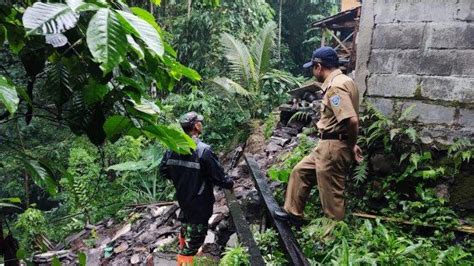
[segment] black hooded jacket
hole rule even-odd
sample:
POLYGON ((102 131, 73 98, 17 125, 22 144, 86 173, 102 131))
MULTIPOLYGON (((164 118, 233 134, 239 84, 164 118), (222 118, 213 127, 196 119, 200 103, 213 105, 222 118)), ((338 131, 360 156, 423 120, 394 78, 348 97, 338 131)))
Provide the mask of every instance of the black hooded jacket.
POLYGON ((177 192, 177 198, 181 209, 181 213, 180 217, 182 222, 196 224, 207 224, 213 212, 213 205, 215 201, 213 190, 214 185, 229 189, 233 187, 233 181, 227 177, 215 154, 211 150, 209 145, 202 142, 198 138, 196 150, 191 154, 187 155, 183 155, 170 151, 166 152, 160 164, 159 170, 162 177, 169 179, 173 182, 177 192))

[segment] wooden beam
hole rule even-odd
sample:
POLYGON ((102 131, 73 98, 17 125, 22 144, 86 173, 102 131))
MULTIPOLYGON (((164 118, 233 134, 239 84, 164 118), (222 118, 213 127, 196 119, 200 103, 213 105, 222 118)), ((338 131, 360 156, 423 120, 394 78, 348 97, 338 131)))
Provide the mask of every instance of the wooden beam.
POLYGON ((260 170, 258 165, 254 158, 249 154, 245 154, 245 159, 250 169, 251 174, 254 180, 256 188, 257 188, 269 214, 272 222, 278 231, 281 242, 286 253, 291 261, 290 265, 309 265, 309 263, 300 249, 298 244, 291 230, 290 225, 286 222, 278 220, 275 216, 274 211, 280 208, 273 196, 273 194, 268 185, 265 177, 260 170))
MULTIPOLYGON (((380 219, 380 220, 392 222, 399 223, 407 225, 412 225, 426 227, 434 228, 438 228, 440 227, 434 225, 428 224, 418 224, 398 218, 381 216, 363 213, 352 213, 352 215, 357 217, 371 219, 380 219)), ((456 231, 472 234, 474 234, 474 227, 470 226, 458 226, 449 229, 456 231)))
POLYGON ((241 243, 247 248, 250 255, 250 265, 264 266, 265 263, 258 247, 255 241, 252 233, 249 227, 249 225, 246 219, 238 201, 233 193, 226 189, 224 191, 227 203, 229 210, 231 216, 238 236, 241 243))
MULTIPOLYGON (((354 35, 355 31, 354 31, 346 37, 342 42, 342 43, 347 41, 348 39, 354 35)), ((335 49, 336 49, 342 44, 340 44, 336 46, 335 49)))
POLYGON ((348 54, 351 54, 351 52, 339 39, 331 30, 327 30, 327 32, 331 33, 330 34, 348 54))

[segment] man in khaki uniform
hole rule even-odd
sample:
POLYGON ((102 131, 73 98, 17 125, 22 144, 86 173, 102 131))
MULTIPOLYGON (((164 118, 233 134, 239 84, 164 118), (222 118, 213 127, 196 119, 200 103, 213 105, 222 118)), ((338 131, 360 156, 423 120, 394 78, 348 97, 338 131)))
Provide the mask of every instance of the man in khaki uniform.
POLYGON ((316 184, 318 188, 323 211, 327 217, 336 220, 343 220, 345 213, 344 199, 345 179, 354 160, 358 162, 362 161, 361 149, 356 145, 359 122, 358 114, 359 110, 359 95, 358 90, 353 80, 341 72, 338 68, 338 58, 336 52, 331 47, 321 47, 313 52, 312 61, 304 65, 305 69, 311 66, 313 74, 318 81, 322 82, 323 98, 321 106, 321 117, 317 124, 320 140, 316 148, 296 165, 290 176, 283 210, 276 210, 275 214, 278 219, 285 220, 298 224, 302 221, 304 207, 309 196, 311 188, 316 184))

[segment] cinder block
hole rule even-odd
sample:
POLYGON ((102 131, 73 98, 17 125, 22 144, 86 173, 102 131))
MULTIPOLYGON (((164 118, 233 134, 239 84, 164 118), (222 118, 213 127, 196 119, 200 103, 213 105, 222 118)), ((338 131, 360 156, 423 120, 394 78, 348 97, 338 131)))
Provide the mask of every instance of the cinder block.
POLYGON ((442 76, 446 76, 450 75, 453 67, 456 62, 457 54, 455 50, 427 50, 423 55, 420 62, 420 68, 418 69, 417 74, 434 75, 442 76))
POLYGON ((474 21, 474 1, 470 0, 459 0, 457 11, 456 19, 463 21, 474 21))
POLYGON ((464 127, 468 127, 473 128, 474 126, 474 110, 470 109, 461 109, 460 112, 459 124, 464 127))
POLYGON ((433 21, 452 21, 456 17, 457 11, 457 5, 456 1, 436 0, 397 0, 391 1, 392 5, 396 5, 397 7, 395 18, 396 21, 405 22, 419 22, 424 21, 428 22, 433 21))
POLYGON ((395 24, 380 24, 376 25, 373 36, 373 48, 398 49, 414 49, 419 48, 422 44, 423 31, 425 24, 423 23, 399 23, 395 24))
POLYGON ((423 56, 423 54, 418 50, 403 50, 396 54, 394 66, 395 73, 406 74, 413 74, 418 73, 420 69, 421 60, 423 56))
POLYGON ((474 50, 457 50, 456 53, 456 59, 453 63, 451 75, 465 76, 470 76, 470 77, 474 76, 474 50))
POLYGON ((368 101, 372 103, 376 109, 383 113, 384 115, 388 116, 392 114, 393 113, 394 105, 394 101, 393 99, 385 98, 379 98, 367 97, 368 101))
MULTIPOLYGON (((397 9, 397 4, 386 0, 374 0, 374 15, 375 19, 374 20, 376 24, 385 23, 390 23, 395 22, 396 11, 397 9)), ((364 2, 363 5, 365 4, 364 2)))
POLYGON ((375 74, 389 74, 393 72, 393 67, 395 59, 396 54, 391 50, 380 50, 374 49, 370 55, 369 66, 369 72, 375 74))
POLYGON ((376 75, 369 76, 367 95, 373 96, 394 97, 414 97, 417 85, 417 76, 413 75, 376 75))
POLYGON ((454 23, 431 23, 428 25, 428 29, 427 48, 436 48, 469 49, 474 48, 474 24, 465 22, 456 22, 454 23))
POLYGON ((422 96, 430 99, 435 100, 455 101, 465 103, 474 103, 474 78, 445 77, 434 77, 431 76, 427 77, 421 77, 421 92, 422 96))
POLYGON ((416 105, 409 115, 407 119, 411 120, 415 120, 422 123, 427 124, 441 124, 452 125, 454 122, 455 107, 447 107, 439 105, 433 104, 424 103, 420 101, 413 101, 409 100, 398 103, 400 109, 403 110, 414 104, 416 105))

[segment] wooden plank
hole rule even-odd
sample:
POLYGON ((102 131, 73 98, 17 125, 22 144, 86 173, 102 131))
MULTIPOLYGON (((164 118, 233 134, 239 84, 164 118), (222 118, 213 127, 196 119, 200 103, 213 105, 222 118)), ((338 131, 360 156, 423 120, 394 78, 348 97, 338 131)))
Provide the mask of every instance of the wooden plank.
POLYGON ((226 189, 224 191, 228 206, 230 214, 233 220, 236 230, 238 236, 241 243, 247 248, 250 255, 250 265, 264 266, 265 263, 258 247, 255 241, 252 233, 249 227, 249 225, 246 219, 238 201, 233 193, 226 189))
POLYGON ((254 180, 255 184, 266 207, 270 215, 271 220, 278 232, 285 251, 292 263, 292 265, 309 265, 309 263, 301 251, 293 234, 290 225, 286 222, 278 220, 275 216, 274 211, 280 208, 273 196, 273 194, 268 185, 265 177, 260 170, 258 165, 254 158, 250 154, 245 154, 245 159, 250 169, 251 174, 254 180))
MULTIPOLYGON (((352 215, 358 217, 362 218, 375 219, 380 219, 380 220, 410 225, 420 226, 434 228, 438 228, 440 227, 434 225, 428 224, 418 224, 398 218, 381 216, 363 213, 352 213, 352 215)), ((452 230, 472 234, 474 234, 474 227, 470 226, 456 226, 458 227, 450 228, 450 230, 452 230)))
POLYGON ((330 34, 339 44, 348 54, 351 54, 351 52, 339 39, 332 31, 333 30, 325 30, 330 33, 330 34))

